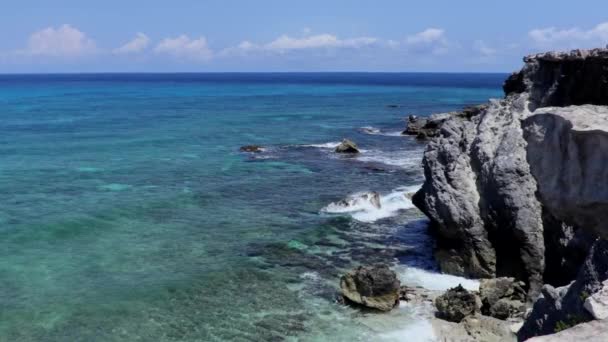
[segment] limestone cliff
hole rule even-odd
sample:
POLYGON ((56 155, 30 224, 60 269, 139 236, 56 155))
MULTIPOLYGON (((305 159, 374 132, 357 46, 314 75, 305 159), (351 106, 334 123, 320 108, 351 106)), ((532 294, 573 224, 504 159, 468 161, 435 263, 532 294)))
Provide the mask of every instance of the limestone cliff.
POLYGON ((574 279, 594 239, 595 233, 608 238, 608 157, 608 108, 608 59, 608 49, 578 50, 567 53, 547 53, 526 57, 521 71, 510 76, 504 85, 505 99, 495 100, 474 115, 453 115, 441 125, 438 135, 429 142, 423 161, 426 181, 414 198, 414 202, 431 220, 432 229, 437 238, 437 258, 444 271, 472 277, 511 276, 526 282, 530 301, 535 299, 544 283, 561 286, 574 279))

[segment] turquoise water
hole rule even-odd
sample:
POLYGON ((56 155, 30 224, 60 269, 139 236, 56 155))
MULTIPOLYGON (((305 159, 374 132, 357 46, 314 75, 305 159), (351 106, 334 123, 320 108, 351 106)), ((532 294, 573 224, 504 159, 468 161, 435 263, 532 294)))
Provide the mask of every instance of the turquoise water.
POLYGON ((256 341, 309 340, 326 341, 394 339, 396 335, 381 335, 416 321, 416 312, 406 309, 382 318, 333 303, 340 273, 356 265, 379 261, 396 262, 406 267, 431 268, 430 245, 420 213, 406 206, 375 220, 358 220, 349 215, 327 214, 322 208, 358 191, 377 191, 384 195, 394 194, 399 186, 414 186, 422 182, 420 160, 424 145, 409 137, 398 136, 406 114, 428 115, 501 96, 500 86, 503 75, 409 74, 178 74, 174 75, 56 75, 0 76, 0 245, 0 341, 256 341), (365 151, 358 157, 338 156, 318 145, 338 141, 345 136, 355 140, 365 151), (259 155, 239 153, 239 145, 262 144, 267 150, 259 155), (377 134, 366 134, 360 127, 372 126, 377 134))

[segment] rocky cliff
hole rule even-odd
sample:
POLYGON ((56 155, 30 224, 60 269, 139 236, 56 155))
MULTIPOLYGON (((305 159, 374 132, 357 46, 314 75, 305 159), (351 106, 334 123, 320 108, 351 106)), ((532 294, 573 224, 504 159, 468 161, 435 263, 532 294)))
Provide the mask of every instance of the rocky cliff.
POLYGON ((431 220, 431 228, 437 238, 436 258, 445 272, 479 278, 503 276, 514 277, 526 283, 529 301, 536 299, 543 284, 566 285, 575 278, 596 236, 608 237, 608 153, 608 85, 608 49, 578 50, 567 53, 547 53, 526 57, 521 71, 510 76, 504 84, 505 99, 495 100, 472 115, 452 115, 442 123, 437 136, 430 141, 425 152, 423 163, 426 181, 414 198, 414 202, 431 220))

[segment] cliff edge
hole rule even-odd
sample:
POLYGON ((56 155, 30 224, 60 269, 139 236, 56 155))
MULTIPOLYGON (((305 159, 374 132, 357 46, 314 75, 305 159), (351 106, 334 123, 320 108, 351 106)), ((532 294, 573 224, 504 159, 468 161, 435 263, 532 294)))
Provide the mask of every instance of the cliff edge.
POLYGON ((473 115, 453 115, 441 125, 438 135, 429 142, 423 161, 426 182, 414 197, 414 204, 431 219, 431 228, 437 239, 436 258, 444 272, 477 278, 512 277, 526 282, 529 302, 536 300, 544 283, 560 287, 574 280, 596 236, 608 238, 608 153, 608 49, 593 49, 558 53, 552 52, 525 57, 522 70, 510 76, 504 84, 505 98, 494 100, 473 115))

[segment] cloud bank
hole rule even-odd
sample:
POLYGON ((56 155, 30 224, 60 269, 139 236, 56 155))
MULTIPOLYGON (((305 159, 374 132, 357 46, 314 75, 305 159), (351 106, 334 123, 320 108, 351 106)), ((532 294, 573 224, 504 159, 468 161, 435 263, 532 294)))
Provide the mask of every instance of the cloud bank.
POLYGON ((31 34, 28 40, 26 49, 18 51, 19 54, 38 56, 63 57, 79 57, 95 53, 97 49, 95 42, 91 39, 83 32, 69 25, 66 24, 56 28, 51 27, 46 28, 31 34))
POLYGON ((528 32, 528 36, 536 46, 543 48, 562 49, 566 49, 586 47, 598 47, 605 46, 608 42, 608 22, 603 22, 588 30, 576 27, 565 29, 560 29, 553 27, 534 29, 528 32))

